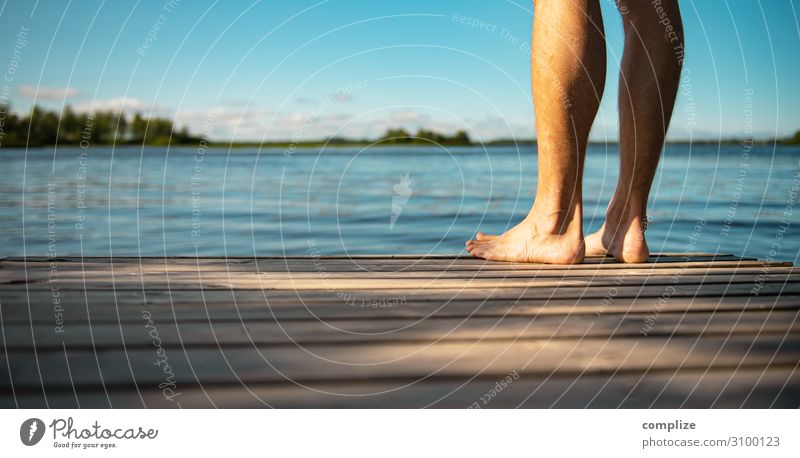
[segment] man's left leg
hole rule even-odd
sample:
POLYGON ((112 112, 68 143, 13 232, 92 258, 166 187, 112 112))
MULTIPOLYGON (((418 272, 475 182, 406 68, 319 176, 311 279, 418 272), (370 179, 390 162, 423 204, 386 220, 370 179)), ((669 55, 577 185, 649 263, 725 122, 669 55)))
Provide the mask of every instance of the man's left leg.
POLYGON ((639 263, 647 261, 650 252, 645 239, 647 201, 655 174, 678 90, 683 59, 683 29, 678 0, 660 0, 657 5, 636 0, 618 0, 622 9, 625 34, 625 47, 622 60, 619 91, 620 131, 620 172, 616 188, 606 213, 606 221, 600 230, 586 238, 586 253, 592 255, 612 255, 620 262, 639 263))

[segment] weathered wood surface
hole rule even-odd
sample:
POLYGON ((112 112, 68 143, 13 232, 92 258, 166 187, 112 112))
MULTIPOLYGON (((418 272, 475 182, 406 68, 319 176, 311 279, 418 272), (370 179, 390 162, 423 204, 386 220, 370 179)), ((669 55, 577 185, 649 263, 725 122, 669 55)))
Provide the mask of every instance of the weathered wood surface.
POLYGON ((576 266, 502 263, 446 256, 235 258, 6 258, 0 261, 0 406, 9 407, 625 407, 799 407, 800 398, 800 270, 787 263, 760 261, 706 253, 654 255, 650 263, 623 265, 598 257, 576 266))

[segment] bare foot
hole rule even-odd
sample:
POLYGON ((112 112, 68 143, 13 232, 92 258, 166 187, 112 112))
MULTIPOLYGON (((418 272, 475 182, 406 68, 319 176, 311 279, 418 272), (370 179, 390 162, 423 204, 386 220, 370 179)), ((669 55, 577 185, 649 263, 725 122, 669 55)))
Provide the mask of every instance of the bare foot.
POLYGON ((639 263, 646 262, 649 257, 649 250, 645 239, 646 219, 637 215, 625 218, 624 222, 608 216, 605 223, 598 232, 588 235, 585 241, 587 255, 607 255, 612 256, 618 261, 626 263, 639 263))
POLYGON ((478 233, 475 240, 467 241, 467 250, 473 256, 489 260, 561 264, 574 264, 582 262, 584 258, 584 241, 578 225, 562 234, 553 234, 538 227, 535 217, 529 215, 519 224, 500 236, 478 233))

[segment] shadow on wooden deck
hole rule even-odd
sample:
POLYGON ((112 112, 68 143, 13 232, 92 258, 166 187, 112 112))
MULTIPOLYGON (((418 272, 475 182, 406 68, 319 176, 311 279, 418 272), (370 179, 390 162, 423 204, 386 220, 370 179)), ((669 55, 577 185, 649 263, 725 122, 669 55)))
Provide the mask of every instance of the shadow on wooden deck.
POLYGON ((787 263, 771 263, 711 254, 663 254, 648 263, 623 265, 594 257, 578 267, 488 262, 471 258, 439 256, 240 258, 7 258, 0 261, 0 344, 0 407, 468 407, 798 407, 800 403, 800 280, 800 270, 787 263))

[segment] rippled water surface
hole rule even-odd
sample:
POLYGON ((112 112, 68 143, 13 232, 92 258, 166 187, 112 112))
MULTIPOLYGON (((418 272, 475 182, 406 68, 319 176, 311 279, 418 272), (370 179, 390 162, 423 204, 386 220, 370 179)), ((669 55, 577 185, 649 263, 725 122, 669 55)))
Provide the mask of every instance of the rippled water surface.
MULTIPOLYGON (((0 244, 3 255, 49 255, 125 256, 200 255, 230 256, 463 253, 464 241, 479 230, 500 232, 522 218, 530 206, 536 181, 535 147, 452 148, 448 150, 423 147, 306 149, 285 157, 282 149, 210 149, 201 154, 194 148, 124 148, 112 148, 3 149, 0 173, 0 244)), ((800 168, 800 148, 757 147, 748 153, 741 146, 669 145, 664 153, 649 204, 651 221, 648 237, 652 251, 688 251, 721 252, 794 261, 800 251, 800 210, 795 209, 800 168)), ((584 186, 586 231, 599 227, 617 177, 617 145, 592 145, 588 153, 584 186)))

